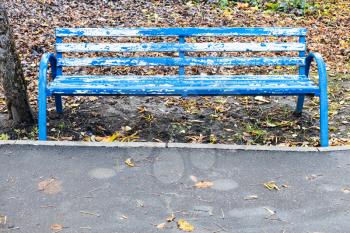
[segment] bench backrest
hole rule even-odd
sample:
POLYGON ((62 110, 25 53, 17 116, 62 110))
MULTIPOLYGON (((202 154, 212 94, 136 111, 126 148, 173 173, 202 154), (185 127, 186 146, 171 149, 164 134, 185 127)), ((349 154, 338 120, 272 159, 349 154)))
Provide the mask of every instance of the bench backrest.
POLYGON ((62 75, 62 67, 91 66, 178 66, 180 76, 185 74, 184 66, 298 66, 300 74, 304 74, 306 43, 305 37, 307 30, 303 28, 58 28, 56 31, 56 50, 58 61, 58 75, 62 75), (163 37, 177 37, 179 42, 125 43, 104 43, 100 42, 96 43, 91 42, 85 43, 63 43, 66 37, 163 37), (244 42, 216 43, 212 42, 190 43, 185 40, 190 37, 296 37, 299 39, 294 42, 244 42), (90 57, 64 58, 62 53, 89 53, 92 52, 178 52, 177 57, 90 57), (186 52, 289 52, 296 51, 299 55, 290 57, 278 56, 243 57, 239 56, 233 57, 214 57, 210 56, 192 57, 186 56, 186 52))

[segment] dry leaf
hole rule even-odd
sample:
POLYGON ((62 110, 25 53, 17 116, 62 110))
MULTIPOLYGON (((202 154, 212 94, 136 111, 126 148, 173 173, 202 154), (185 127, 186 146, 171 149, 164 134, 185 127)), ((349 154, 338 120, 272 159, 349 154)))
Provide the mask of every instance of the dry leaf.
POLYGON ((268 211, 271 215, 274 215, 276 212, 266 207, 263 208, 268 211))
POLYGON ((61 182, 59 181, 55 178, 51 178, 44 180, 38 183, 38 190, 41 191, 42 191, 47 194, 55 194, 61 191, 61 182))
POLYGON ((183 231, 190 232, 192 232, 194 230, 194 226, 189 223, 185 220, 183 219, 179 219, 177 223, 178 228, 183 231))
POLYGON ((156 226, 158 229, 164 229, 166 225, 166 223, 161 223, 156 226))
POLYGON ((256 195, 249 195, 245 197, 244 196, 244 200, 253 200, 258 199, 258 196, 256 195))
POLYGON ((106 141, 108 140, 105 138, 109 138, 107 137, 95 136, 95 141, 99 142, 106 141))
POLYGON ((262 103, 269 103, 271 102, 264 97, 262 96, 257 96, 254 98, 257 102, 258 101, 262 103))
POLYGON ((5 225, 7 221, 7 216, 5 215, 1 215, 0 213, 0 226, 3 225, 5 225))
POLYGON ((129 218, 125 215, 122 215, 120 219, 127 219, 129 218))
POLYGON ((208 188, 212 186, 213 186, 214 183, 209 181, 199 181, 201 182, 197 182, 194 186, 197 188, 201 189, 208 188))
POLYGON ((342 192, 346 194, 350 193, 350 188, 344 188, 343 187, 342 192))
POLYGON ((167 223, 168 222, 171 222, 175 220, 175 218, 176 218, 174 214, 172 213, 171 215, 166 218, 167 223))
POLYGON ((264 183, 264 187, 270 190, 280 190, 280 189, 275 182, 276 181, 272 181, 264 183))
POLYGON ((125 164, 130 167, 135 167, 135 164, 133 159, 131 158, 129 158, 125 160, 125 164))
POLYGON ((144 203, 140 200, 136 200, 138 208, 139 207, 144 207, 144 203))
POLYGON ((126 127, 122 127, 122 130, 127 132, 132 130, 133 129, 129 126, 124 126, 126 127))
POLYGON ((52 224, 51 226, 51 230, 54 232, 58 232, 62 230, 63 228, 64 227, 60 224, 52 224))

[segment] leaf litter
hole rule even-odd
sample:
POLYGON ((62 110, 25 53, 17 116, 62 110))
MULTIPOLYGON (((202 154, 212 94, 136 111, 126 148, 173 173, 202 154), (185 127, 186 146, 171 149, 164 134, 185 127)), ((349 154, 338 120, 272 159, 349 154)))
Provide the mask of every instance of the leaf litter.
MULTIPOLYGON (((240 3, 221 8, 212 1, 187 1, 191 4, 159 1, 149 1, 146 8, 142 1, 78 1, 74 0, 36 1, 27 0, 23 1, 9 0, 3 2, 7 8, 15 36, 16 44, 28 84, 29 102, 37 111, 37 75, 40 58, 43 52, 54 52, 54 28, 62 26, 67 27, 89 27, 93 21, 95 27, 119 27, 121 22, 124 27, 171 27, 175 25, 179 27, 220 27, 229 25, 233 27, 262 27, 271 26, 306 27, 308 31, 308 50, 320 52, 326 60, 330 79, 330 129, 332 134, 331 145, 350 145, 350 135, 348 131, 350 111, 350 96, 347 91, 350 78, 349 71, 350 37, 349 26, 350 2, 345 0, 333 1, 329 0, 323 1, 312 1, 320 5, 317 11, 300 16, 272 11, 266 13, 263 8, 258 9, 247 3, 240 3)), ((318 100, 306 100, 304 115, 299 118, 291 116, 292 108, 285 112, 284 108, 291 103, 283 98, 271 98, 265 97, 229 97, 219 103, 214 102, 216 98, 191 98, 193 101, 184 101, 180 98, 156 98, 150 97, 143 101, 133 104, 124 97, 102 98, 106 100, 102 105, 100 97, 80 97, 64 98, 65 106, 65 115, 58 117, 54 110, 54 102, 51 98, 48 102, 50 122, 49 131, 53 128, 57 129, 50 133, 50 140, 133 141, 152 141, 156 139, 160 141, 218 143, 253 144, 296 146, 319 146, 318 116, 318 100), (165 112, 178 112, 169 117, 157 108, 168 101, 174 104, 166 105, 165 112), (263 137, 245 131, 250 124, 256 128, 253 132, 266 131, 263 137), (185 125, 189 129, 169 130, 169 124, 185 125), (277 123, 282 121, 293 122, 302 127, 282 126, 277 123), (117 113, 113 117, 105 116, 105 111, 113 107, 117 113), (126 134, 120 128, 129 126, 132 130, 126 134), (221 130, 235 125, 233 131, 221 130), (236 111, 228 110, 230 106, 235 106, 236 111), (64 120, 65 126, 60 129, 59 125, 64 120), (260 105, 270 111, 261 111, 260 105), (212 128, 208 130, 209 121, 212 128), (237 119, 243 120, 237 123, 237 119)), ((36 139, 38 131, 34 128, 2 129, 10 139, 21 139, 25 138, 36 139)), ((155 71, 142 68, 134 74, 151 74, 155 71)), ((109 69, 100 68, 103 73, 113 72, 109 69)), ((0 109, 6 110, 5 103, 0 103, 0 109)), ((128 71, 118 67, 116 73, 128 71)), ((219 71, 210 68, 207 73, 214 73, 219 71)), ((312 66, 312 77, 316 71, 312 66)), ((246 73, 250 72, 249 68, 244 68, 246 73)), ((223 38, 224 43, 230 38, 223 38)), ((160 74, 165 70, 160 69, 160 74)))

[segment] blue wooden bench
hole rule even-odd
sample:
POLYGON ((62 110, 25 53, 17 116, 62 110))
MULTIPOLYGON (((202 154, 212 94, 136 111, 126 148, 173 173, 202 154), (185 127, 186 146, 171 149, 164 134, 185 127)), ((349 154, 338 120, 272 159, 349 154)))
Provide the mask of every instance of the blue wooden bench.
POLYGON ((57 112, 62 113, 62 105, 61 96, 84 95, 126 95, 149 96, 196 96, 237 95, 284 95, 298 96, 296 107, 296 112, 301 114, 305 95, 320 96, 320 136, 321 146, 328 146, 328 110, 326 66, 321 56, 316 53, 306 54, 306 29, 300 28, 99 28, 57 28, 56 33, 56 54, 44 54, 40 63, 39 86, 39 140, 47 140, 47 117, 46 113, 47 105, 47 97, 54 96, 57 112), (98 66, 173 66, 178 67, 178 75, 150 76, 121 75, 117 76, 107 75, 73 75, 61 70, 65 67, 94 67, 98 66), (296 66, 298 71, 296 75, 186 75, 185 66, 296 66), (178 42, 128 43, 76 43, 64 42, 63 39, 75 37, 178 37, 178 42), (266 37, 266 39, 274 37, 294 37, 298 39, 294 42, 248 42, 216 43, 212 42, 192 43, 186 42, 186 38, 193 37, 224 37, 266 37), (123 57, 64 57, 63 53, 89 53, 92 52, 175 52, 176 56, 123 57), (289 52, 290 50, 298 53, 294 57, 278 56, 262 56, 210 57, 206 56, 196 57, 187 56, 186 52, 289 52), (312 60, 317 61, 319 78, 317 84, 309 78, 309 71, 312 60), (46 78, 49 64, 51 65, 52 73, 51 79, 46 78))

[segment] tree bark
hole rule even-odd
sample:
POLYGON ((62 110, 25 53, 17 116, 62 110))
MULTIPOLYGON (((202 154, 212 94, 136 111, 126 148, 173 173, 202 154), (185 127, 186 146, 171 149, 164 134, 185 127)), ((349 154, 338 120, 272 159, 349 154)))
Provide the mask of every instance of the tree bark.
POLYGON ((13 123, 17 124, 21 123, 32 124, 34 120, 33 114, 28 101, 26 84, 20 60, 16 50, 6 10, 0 3, 0 81, 4 90, 9 117, 9 119, 13 120, 13 123))

